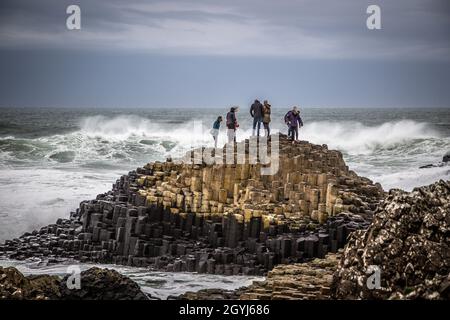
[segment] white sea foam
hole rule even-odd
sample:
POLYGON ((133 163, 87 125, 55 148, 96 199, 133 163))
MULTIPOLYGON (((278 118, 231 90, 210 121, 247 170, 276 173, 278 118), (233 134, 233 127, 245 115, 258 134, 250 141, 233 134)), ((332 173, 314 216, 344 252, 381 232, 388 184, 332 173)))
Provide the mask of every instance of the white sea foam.
POLYGON ((97 194, 107 191, 118 176, 126 172, 114 171, 95 171, 81 170, 71 171, 52 168, 44 169, 26 169, 12 170, 4 169, 0 170, 0 212, 1 216, 0 233, 0 242, 20 235, 25 232, 37 229, 44 225, 54 223, 59 218, 68 218, 70 211, 74 211, 82 200, 95 198, 97 194), (86 175, 97 178, 94 182, 90 179, 85 179, 86 175))
POLYGON ((440 135, 427 124, 408 120, 403 120, 394 122, 388 122, 375 126, 370 126, 364 125, 358 122, 314 122, 307 125, 301 131, 305 140, 320 144, 324 143, 335 149, 341 150, 350 154, 370 154, 377 150, 385 149, 392 149, 406 145, 415 140, 432 139, 441 139, 440 135))
POLYGON ((375 181, 381 183, 385 190, 388 190, 392 188, 399 188, 408 191, 410 191, 416 187, 428 185, 433 183, 441 179, 446 180, 450 180, 450 165, 444 165, 446 166, 419 169, 419 168, 405 170, 396 172, 392 172, 376 175, 370 177, 375 181))

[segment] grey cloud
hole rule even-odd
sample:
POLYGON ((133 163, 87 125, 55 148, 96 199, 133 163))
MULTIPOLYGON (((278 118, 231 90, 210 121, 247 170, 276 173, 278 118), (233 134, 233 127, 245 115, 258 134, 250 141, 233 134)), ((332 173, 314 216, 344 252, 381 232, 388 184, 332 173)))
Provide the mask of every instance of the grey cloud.
POLYGON ((393 1, 385 0, 328 0, 324 1, 310 0, 284 0, 262 1, 258 0, 196 1, 173 0, 155 1, 132 0, 128 1, 90 1, 84 0, 78 1, 82 9, 82 31, 75 33, 65 30, 65 8, 73 1, 42 0, 38 1, 3 0, 0 5, 0 46, 4 48, 10 47, 33 48, 40 47, 85 50, 135 50, 160 53, 179 54, 268 56, 288 56, 302 58, 333 58, 448 59, 450 55, 450 2, 445 0, 432 0, 428 1, 414 0, 393 1), (382 9, 382 30, 370 31, 365 27, 366 15, 365 10, 369 4, 379 4, 382 9))

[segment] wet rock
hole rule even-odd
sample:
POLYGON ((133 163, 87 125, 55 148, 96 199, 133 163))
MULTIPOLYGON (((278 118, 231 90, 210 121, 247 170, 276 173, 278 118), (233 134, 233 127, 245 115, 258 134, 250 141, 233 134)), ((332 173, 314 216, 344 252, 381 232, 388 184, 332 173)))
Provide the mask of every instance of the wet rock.
POLYGON ((442 162, 447 163, 445 162, 450 162, 450 151, 446 153, 443 157, 443 158, 442 162))
POLYGON ((11 267, 7 268, 0 267, 0 299, 29 300, 148 300, 149 298, 142 292, 137 284, 130 279, 113 270, 96 268, 92 268, 81 273, 81 278, 80 289, 68 289, 67 284, 68 275, 62 279, 56 276, 43 275, 35 276, 25 276, 15 268, 11 267))
POLYGON ((148 300, 148 297, 142 292, 137 284, 127 277, 122 275, 114 270, 93 267, 85 271, 81 272, 81 278, 80 289, 68 289, 66 282, 69 276, 64 277, 61 282, 60 287, 62 299, 67 300, 148 300))

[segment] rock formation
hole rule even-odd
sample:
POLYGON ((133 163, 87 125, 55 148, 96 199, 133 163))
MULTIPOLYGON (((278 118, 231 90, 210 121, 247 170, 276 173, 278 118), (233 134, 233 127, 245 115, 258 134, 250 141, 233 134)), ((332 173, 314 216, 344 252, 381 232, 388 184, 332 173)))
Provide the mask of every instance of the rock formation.
POLYGON ((178 296, 172 296, 168 297, 168 300, 238 300, 243 293, 244 293, 247 288, 243 287, 235 290, 213 289, 204 289, 194 292, 189 291, 182 294, 178 296))
POLYGON ((333 275, 337 268, 340 257, 340 253, 329 253, 324 259, 316 258, 310 262, 278 265, 268 272, 266 279, 263 281, 254 281, 252 285, 234 290, 212 289, 201 290, 194 292, 187 292, 177 297, 171 297, 172 299, 189 300, 235 300, 239 299, 244 300, 317 300, 330 299, 330 288, 332 284, 333 275))
POLYGON ((342 259, 333 281, 333 290, 335 298, 356 299, 412 299, 416 298, 433 299, 450 299, 450 182, 439 181, 429 186, 416 188, 410 193, 399 190, 392 190, 377 211, 373 221, 368 229, 354 232, 344 250, 342 259), (380 288, 374 287, 371 277, 375 274, 373 266, 378 266, 380 273, 380 288), (368 286, 368 280, 372 285, 368 286))
POLYGON ((137 284, 127 277, 122 275, 116 271, 107 269, 93 268, 84 271, 80 274, 81 284, 81 289, 68 289, 66 284, 68 275, 63 280, 56 276, 43 275, 26 277, 15 268, 11 267, 5 268, 0 267, 0 300, 4 299, 11 300, 148 300, 147 296, 142 292, 137 284))
MULTIPOLYGON (((224 299, 285 299, 289 300, 302 299, 450 299, 450 181, 440 181, 426 187, 416 188, 410 193, 399 190, 391 190, 377 210, 374 220, 367 230, 360 230, 353 232, 347 245, 336 254, 330 253, 323 259, 317 258, 309 262, 279 265, 269 272, 265 281, 255 282, 247 288, 241 288, 233 292, 218 290, 214 290, 214 297, 224 299), (380 285, 378 289, 370 279, 375 273, 374 266, 379 266, 380 285)), ((205 291, 187 293, 178 298, 194 300, 205 298, 205 291)))
POLYGON ((446 153, 443 157, 442 162, 446 163, 449 162, 450 162, 450 151, 446 153))
POLYGON ((332 283, 333 274, 338 263, 339 255, 331 253, 322 259, 317 258, 309 262, 278 266, 268 273, 266 280, 259 282, 255 282, 242 293, 239 298, 245 300, 321 300, 330 298, 330 287, 332 283))
MULTIPOLYGON (((381 187, 349 170, 339 152, 305 142, 292 145, 283 134, 274 140, 279 142, 279 170, 273 175, 261 175, 261 168, 267 167, 259 159, 252 159, 248 149, 254 148, 253 140, 245 140, 232 147, 231 158, 244 159, 246 163, 236 164, 177 163, 172 160, 150 163, 121 177, 109 192, 98 195, 96 200, 83 201, 69 219, 59 219, 57 223, 6 242, 0 248, 10 257, 22 259, 32 256, 74 258, 78 260, 152 267, 156 269, 170 271, 183 271, 219 274, 263 274, 279 263, 302 262, 334 252, 343 247, 350 232, 367 227, 377 204, 384 194, 381 187)), ((227 147, 214 154, 215 159, 225 160, 227 147)), ((197 153, 208 151, 200 149, 187 154, 195 158, 197 153)), ((273 152, 270 143, 267 152, 273 152)))
MULTIPOLYGON (((19 259, 37 257, 49 259, 69 258, 84 261, 123 264, 176 272, 181 271, 230 275, 235 274, 268 275, 266 280, 235 291, 211 289, 187 293, 177 298, 186 299, 329 299, 410 299, 415 298, 450 299, 450 251, 448 239, 450 232, 450 182, 441 181, 427 187, 416 188, 410 193, 392 189, 387 196, 379 185, 350 171, 344 162, 340 152, 304 142, 293 144, 281 135, 274 140, 279 141, 279 170, 271 175, 263 175, 261 169, 266 167, 260 155, 251 160, 253 141, 246 140, 231 147, 231 158, 246 160, 232 164, 207 164, 202 156, 199 163, 182 163, 171 161, 150 163, 121 177, 109 192, 98 195, 95 200, 83 201, 69 219, 59 219, 56 223, 5 242, 0 249, 8 257, 19 259), (368 286, 375 266, 380 272, 380 287, 368 286)), ((86 276, 98 286, 98 278, 110 279, 101 282, 101 294, 87 286, 83 292, 68 291, 59 285, 56 277, 25 278, 12 269, 1 269, 2 295, 9 298, 40 299, 70 298, 115 299, 140 297, 135 284, 128 284, 109 271, 94 270, 86 276), (113 292, 117 286, 123 288, 124 297, 113 292)), ((222 161, 229 156, 224 148, 209 154, 222 161)), ((187 154, 194 158, 210 149, 197 149, 187 154)))

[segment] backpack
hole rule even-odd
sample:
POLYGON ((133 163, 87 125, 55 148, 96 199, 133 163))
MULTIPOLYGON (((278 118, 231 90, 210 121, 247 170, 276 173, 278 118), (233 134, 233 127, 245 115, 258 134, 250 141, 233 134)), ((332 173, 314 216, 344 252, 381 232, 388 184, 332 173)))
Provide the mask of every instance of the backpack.
POLYGON ((227 127, 234 126, 235 124, 234 113, 230 111, 230 112, 227 113, 226 122, 227 127))

